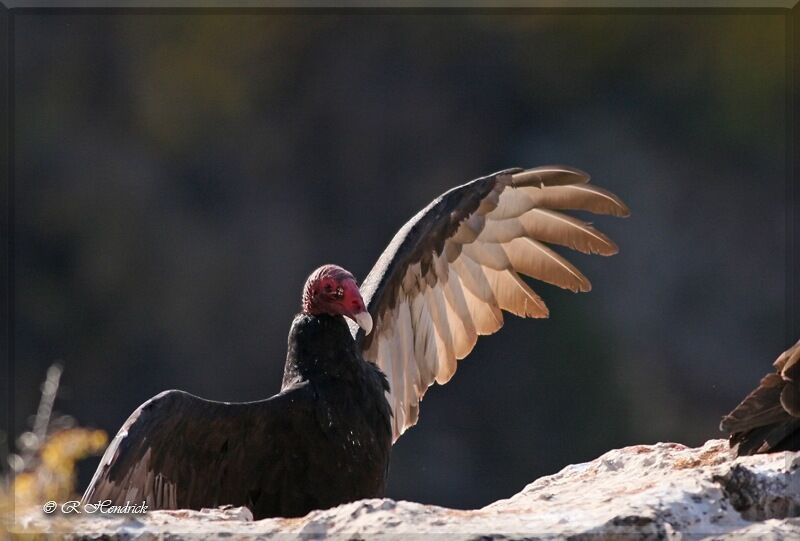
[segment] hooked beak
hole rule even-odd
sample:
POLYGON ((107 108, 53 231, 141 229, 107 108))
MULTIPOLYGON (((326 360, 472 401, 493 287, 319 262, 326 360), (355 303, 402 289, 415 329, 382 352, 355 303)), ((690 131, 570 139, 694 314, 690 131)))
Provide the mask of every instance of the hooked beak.
POLYGON ((364 330, 365 335, 369 335, 373 327, 373 323, 371 315, 366 311, 362 311, 351 316, 360 328, 364 330))

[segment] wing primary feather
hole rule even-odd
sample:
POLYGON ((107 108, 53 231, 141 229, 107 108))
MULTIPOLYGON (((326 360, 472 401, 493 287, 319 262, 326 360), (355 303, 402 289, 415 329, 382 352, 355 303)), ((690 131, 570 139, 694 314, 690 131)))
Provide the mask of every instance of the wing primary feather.
POLYGON ((431 318, 426 305, 424 294, 417 294, 410 298, 411 306, 411 320, 414 333, 414 356, 417 361, 420 372, 424 381, 433 381, 438 370, 438 360, 436 355, 435 332, 431 318))
POLYGON ((525 170, 521 172, 511 175, 511 185, 515 187, 534 186, 550 186, 569 185, 589 182, 590 177, 587 173, 576 168, 565 166, 544 166, 525 170))
POLYGON ((626 217, 630 215, 630 210, 616 195, 599 187, 588 184, 575 184, 571 185, 544 187, 546 188, 529 187, 519 188, 531 199, 535 207, 563 210, 581 210, 599 214, 610 215, 618 217, 626 217))
POLYGON ((475 295, 466 284, 467 283, 462 281, 464 297, 472 320, 474 324, 477 335, 488 335, 497 331, 503 324, 503 318, 502 313, 495 303, 488 303, 475 295))
POLYGON ((575 292, 586 292, 591 290, 591 283, 575 266, 540 242, 526 237, 520 237, 502 245, 508 256, 514 270, 526 275, 575 292))
POLYGON ((441 288, 435 287, 427 290, 426 295, 426 300, 431 309, 431 314, 440 347, 438 353, 439 363, 435 378, 438 383, 442 384, 449 380, 456 369, 456 358, 450 326, 447 313, 446 302, 441 288))
POLYGON ((498 271, 486 268, 486 274, 491 284, 502 309, 521 317, 545 318, 549 316, 549 312, 543 300, 521 279, 517 273, 511 270, 498 271))
POLYGON ((534 200, 522 189, 514 189, 510 187, 504 187, 505 189, 500 193, 496 207, 486 216, 490 220, 501 220, 516 217, 532 209, 536 206, 534 200))
POLYGON ((456 273, 451 273, 447 281, 444 285, 444 295, 449 307, 457 316, 451 320, 454 323, 459 323, 463 334, 463 341, 458 342, 464 346, 456 348, 456 355, 458 359, 463 359, 473 348, 477 340, 477 336, 476 327, 466 301, 465 296, 460 279, 456 273))
POLYGON ((452 264, 462 278, 465 285, 476 297, 491 305, 498 306, 497 300, 494 296, 492 289, 481 266, 462 252, 462 255, 452 264))
POLYGON ((534 209, 518 218, 527 236, 538 240, 568 247, 584 253, 608 256, 616 254, 618 250, 618 246, 605 235, 582 221, 558 212, 544 209, 534 209))
POLYGON ((503 270, 511 268, 511 264, 506 253, 499 244, 478 241, 464 245, 462 248, 462 253, 483 267, 487 267, 496 270, 503 270))

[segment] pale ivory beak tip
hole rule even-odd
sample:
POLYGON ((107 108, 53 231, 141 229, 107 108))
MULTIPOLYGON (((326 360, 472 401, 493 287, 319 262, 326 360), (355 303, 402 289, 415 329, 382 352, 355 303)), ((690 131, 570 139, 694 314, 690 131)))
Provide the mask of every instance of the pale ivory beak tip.
POLYGON ((354 314, 353 318, 361 329, 364 329, 365 335, 369 335, 373 327, 373 323, 371 315, 366 311, 354 314))

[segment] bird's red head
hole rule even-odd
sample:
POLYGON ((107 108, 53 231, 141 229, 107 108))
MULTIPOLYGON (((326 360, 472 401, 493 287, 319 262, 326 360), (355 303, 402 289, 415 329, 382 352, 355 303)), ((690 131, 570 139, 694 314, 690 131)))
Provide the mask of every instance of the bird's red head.
POLYGON ((344 316, 354 320, 368 335, 372 329, 372 319, 366 308, 354 276, 348 271, 336 265, 329 264, 316 269, 307 279, 304 287, 302 299, 302 313, 313 315, 325 314, 344 316))

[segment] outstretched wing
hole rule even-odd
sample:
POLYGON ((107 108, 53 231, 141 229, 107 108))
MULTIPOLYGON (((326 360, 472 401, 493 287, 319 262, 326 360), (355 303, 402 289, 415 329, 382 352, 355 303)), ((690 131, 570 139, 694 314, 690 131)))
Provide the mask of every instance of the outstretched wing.
POLYGON ((742 455, 784 450, 800 450, 800 340, 780 356, 773 364, 777 370, 763 377, 757 388, 747 395, 743 401, 721 421, 720 429, 730 434, 731 446, 737 446, 737 454, 742 455))
POLYGON ((618 251, 616 244, 591 226, 558 210, 571 209, 627 217, 629 210, 614 194, 588 184, 589 176, 580 170, 561 166, 549 166, 526 170, 510 169, 480 178, 446 192, 422 210, 399 230, 360 287, 375 325, 371 335, 357 334, 365 358, 378 364, 389 380, 394 440, 417 422, 419 401, 433 381, 444 384, 454 375, 457 361, 471 353, 478 336, 492 334, 503 325, 502 309, 522 317, 548 317, 548 307, 521 277, 520 273, 574 291, 589 291, 591 282, 574 266, 548 247, 549 242, 587 253, 611 255, 618 251))
POLYGON ((147 503, 150 509, 204 508, 221 505, 248 506, 257 516, 271 513, 280 503, 279 492, 292 467, 290 463, 292 439, 303 432, 313 420, 312 397, 308 386, 297 386, 267 400, 245 403, 228 403, 208 401, 181 391, 166 391, 145 402, 126 421, 106 451, 94 476, 83 497, 83 504, 109 500, 116 505, 147 503))

